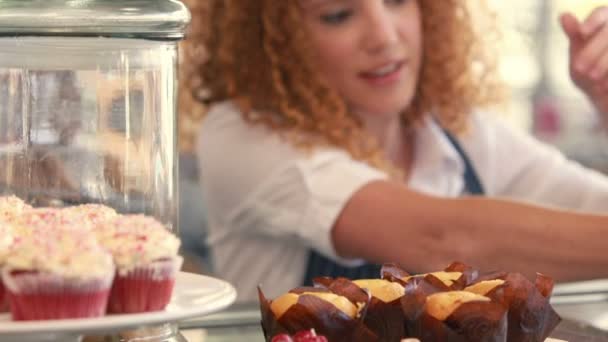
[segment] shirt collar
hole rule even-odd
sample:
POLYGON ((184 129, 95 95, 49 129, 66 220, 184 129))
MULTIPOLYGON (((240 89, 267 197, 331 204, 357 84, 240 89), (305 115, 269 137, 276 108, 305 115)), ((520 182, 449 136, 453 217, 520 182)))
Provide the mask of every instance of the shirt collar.
POLYGON ((461 194, 464 188, 464 174, 465 166, 458 152, 446 136, 444 131, 433 118, 427 116, 415 131, 414 144, 414 157, 413 164, 409 179, 409 185, 412 189, 431 194, 441 196, 448 196, 453 197, 461 194))

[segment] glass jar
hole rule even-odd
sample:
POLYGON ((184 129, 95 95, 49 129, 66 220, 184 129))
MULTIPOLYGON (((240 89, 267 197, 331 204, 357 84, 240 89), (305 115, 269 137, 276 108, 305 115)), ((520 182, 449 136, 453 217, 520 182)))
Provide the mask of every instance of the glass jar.
POLYGON ((0 2, 0 194, 14 194, 37 206, 60 206, 84 203, 100 203, 109 205, 124 213, 143 213, 157 217, 171 228, 176 227, 177 185, 176 116, 176 41, 183 37, 185 27, 189 20, 189 12, 180 2, 169 0, 98 0, 92 1, 17 0, 0 2))
POLYGON ((0 195, 16 195, 34 206, 64 206, 88 203, 98 203, 111 206, 121 213, 141 213, 155 217, 172 230, 177 229, 177 207, 176 78, 177 42, 182 38, 190 18, 189 12, 181 2, 172 0, 4 0, 0 2, 0 195))

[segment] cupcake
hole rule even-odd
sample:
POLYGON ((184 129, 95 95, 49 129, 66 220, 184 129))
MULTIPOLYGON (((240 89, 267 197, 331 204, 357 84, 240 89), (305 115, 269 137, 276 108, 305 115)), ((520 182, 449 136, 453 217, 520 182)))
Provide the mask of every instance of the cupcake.
POLYGON ((32 207, 27 204, 19 198, 15 196, 5 196, 0 198, 0 221, 8 220, 19 214, 32 208, 32 207))
MULTIPOLYGON (((12 231, 9 226, 0 223, 0 273, 4 266, 5 260, 8 254, 13 242, 13 236, 12 231)), ((5 296, 5 289, 3 284, 0 280, 0 312, 5 312, 8 307, 8 303, 5 296)))
POLYGON ((110 297, 108 309, 108 313, 133 313, 163 310, 170 301, 176 277, 183 261, 182 257, 178 255, 180 241, 159 222, 153 218, 141 215, 125 215, 100 223, 94 230, 100 244, 112 254, 116 268, 116 274, 110 297))
POLYGON ((104 315, 115 270, 111 256, 97 244, 94 235, 88 232, 71 229, 61 229, 57 226, 56 229, 40 230, 33 234, 16 238, 12 248, 7 255, 2 273, 2 279, 5 285, 11 308, 13 320, 40 320, 96 317, 104 315))

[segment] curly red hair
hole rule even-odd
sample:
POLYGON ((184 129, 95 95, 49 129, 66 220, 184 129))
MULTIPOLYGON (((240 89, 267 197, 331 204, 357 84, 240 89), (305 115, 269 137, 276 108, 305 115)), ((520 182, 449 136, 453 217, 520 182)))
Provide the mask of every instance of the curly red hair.
MULTIPOLYGON (((254 124, 262 124, 276 131, 286 133, 299 146, 327 144, 345 149, 355 158, 385 168, 386 163, 373 140, 366 134, 357 118, 348 111, 343 100, 327 85, 316 71, 305 31, 302 27, 300 9, 296 0, 209 0, 201 4, 192 3, 193 27, 186 43, 186 63, 183 72, 182 86, 192 91, 184 93, 186 97, 192 94, 195 102, 210 104, 219 101, 232 100, 239 105, 245 119, 254 124), (303 136, 320 137, 313 142, 297 140, 303 136)), ((474 28, 471 10, 463 0, 443 0, 439 1, 419 1, 422 17, 424 47, 422 68, 417 90, 411 105, 402 115, 404 124, 413 125, 426 114, 432 112, 444 128, 456 133, 465 130, 468 117, 475 108, 493 104, 502 99, 503 87, 497 76, 495 58, 487 53, 486 43, 474 28)), ((189 126, 201 116, 203 111, 197 110, 183 110, 189 126)))

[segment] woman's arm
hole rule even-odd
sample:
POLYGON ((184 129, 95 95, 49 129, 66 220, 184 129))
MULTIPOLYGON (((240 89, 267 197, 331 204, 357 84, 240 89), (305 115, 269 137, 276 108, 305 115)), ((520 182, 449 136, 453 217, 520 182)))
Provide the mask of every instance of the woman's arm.
POLYGON ((450 199, 434 197, 417 193, 400 184, 386 181, 375 181, 363 187, 349 201, 333 227, 332 236, 336 250, 342 257, 360 257, 377 262, 396 261, 408 270, 423 272, 439 269, 456 260, 466 262, 485 270, 495 270, 500 269, 516 271, 529 275, 539 272, 550 275, 557 280, 578 280, 608 276, 608 216, 580 214, 518 203, 506 200, 472 197, 450 199))

